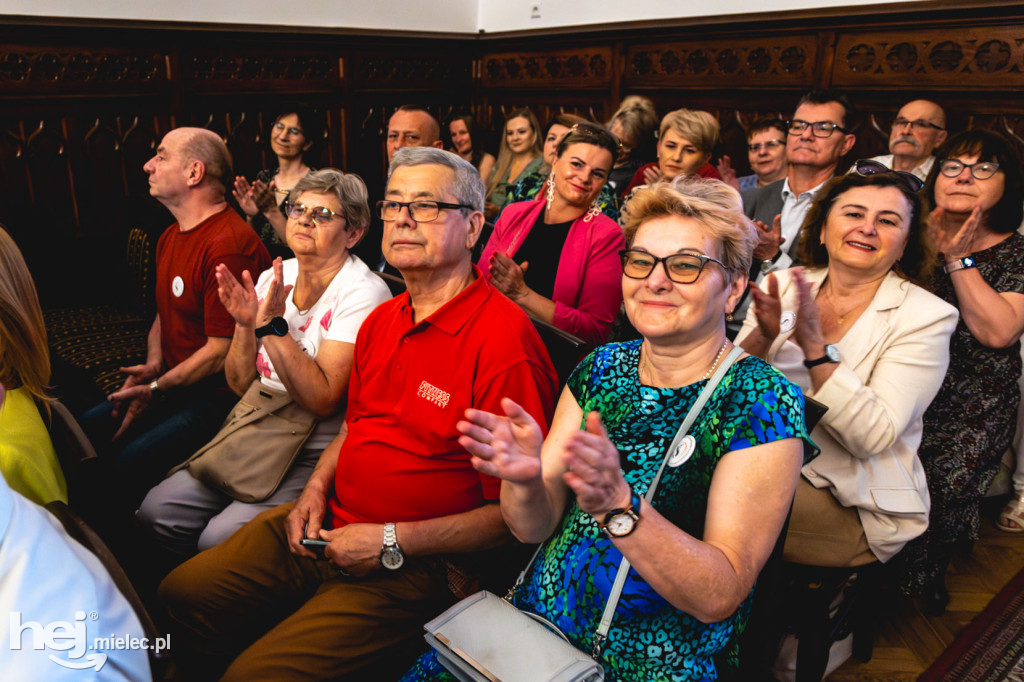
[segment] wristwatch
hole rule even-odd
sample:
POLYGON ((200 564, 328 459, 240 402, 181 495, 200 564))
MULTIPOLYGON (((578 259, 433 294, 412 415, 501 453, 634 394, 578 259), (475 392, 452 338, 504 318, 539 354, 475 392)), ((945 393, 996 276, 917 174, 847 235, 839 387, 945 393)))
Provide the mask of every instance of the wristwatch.
POLYGON ((948 274, 959 270, 972 268, 976 267, 976 262, 973 256, 967 256, 956 260, 945 263, 944 267, 944 271, 948 274))
POLYGON ((384 530, 383 544, 381 552, 381 562, 384 568, 391 570, 398 570, 404 563, 404 556, 398 544, 395 523, 384 523, 384 530))
POLYGON ((605 515, 603 522, 598 523, 598 528, 610 538, 619 538, 627 536, 634 531, 640 518, 639 512, 641 507, 641 498, 631 489, 630 507, 622 509, 613 509, 605 515))
POLYGON ((149 389, 153 398, 158 398, 162 397, 162 392, 158 384, 158 380, 153 380, 148 386, 149 389))
POLYGON ((808 368, 827 363, 836 363, 840 362, 840 356, 837 346, 828 343, 825 347, 825 355, 814 360, 804 360, 803 364, 808 368))
POLYGON ((255 338, 261 338, 271 334, 282 337, 289 333, 289 328, 288 321, 284 318, 279 316, 271 319, 268 324, 255 329, 255 338))

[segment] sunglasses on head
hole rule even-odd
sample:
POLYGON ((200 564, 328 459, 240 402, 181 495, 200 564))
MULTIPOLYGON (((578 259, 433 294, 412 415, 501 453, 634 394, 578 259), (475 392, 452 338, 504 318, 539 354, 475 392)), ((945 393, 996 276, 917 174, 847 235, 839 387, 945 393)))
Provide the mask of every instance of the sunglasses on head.
POLYGON ((924 183, 921 179, 909 172, 892 170, 883 164, 872 160, 862 159, 855 162, 855 172, 859 175, 866 177, 881 174, 891 174, 905 187, 912 193, 917 193, 923 188, 924 183))

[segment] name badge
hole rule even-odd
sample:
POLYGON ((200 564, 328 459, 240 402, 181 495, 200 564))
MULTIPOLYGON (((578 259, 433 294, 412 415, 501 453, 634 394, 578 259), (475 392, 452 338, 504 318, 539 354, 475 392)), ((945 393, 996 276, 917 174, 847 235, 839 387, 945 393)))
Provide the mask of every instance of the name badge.
POLYGON ((691 435, 687 434, 682 440, 674 453, 670 457, 668 461, 668 466, 673 467, 678 467, 690 459, 696 447, 695 438, 691 435))

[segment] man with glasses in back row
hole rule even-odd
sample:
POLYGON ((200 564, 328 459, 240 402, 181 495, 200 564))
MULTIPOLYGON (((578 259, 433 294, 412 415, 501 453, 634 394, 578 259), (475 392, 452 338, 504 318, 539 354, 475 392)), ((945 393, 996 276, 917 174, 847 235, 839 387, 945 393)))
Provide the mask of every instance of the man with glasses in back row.
MULTIPOLYGON (((844 94, 827 90, 812 90, 801 98, 792 119, 787 122, 786 159, 788 164, 786 177, 771 184, 742 193, 744 211, 758 228, 759 243, 755 251, 750 280, 759 284, 768 272, 784 269, 793 266, 800 229, 806 215, 823 185, 834 176, 840 159, 852 148, 856 140, 852 132, 854 108, 844 94)), ((750 303, 750 295, 745 295, 728 326, 731 337, 739 331, 750 303)))
POLYGON ((871 160, 880 162, 890 169, 912 173, 924 182, 935 161, 932 151, 943 144, 947 136, 945 111, 937 104, 927 100, 914 100, 904 105, 899 111, 892 125, 889 141, 889 149, 891 154, 874 157, 871 160))
POLYGON ((454 154, 433 148, 409 147, 393 154, 385 198, 377 207, 384 224, 383 252, 406 280, 407 292, 379 306, 365 319, 356 340, 345 424, 321 457, 298 501, 266 511, 224 542, 181 565, 162 583, 159 594, 170 612, 176 657, 192 676, 213 677, 234 658, 223 680, 332 679, 381 660, 390 645, 422 636, 422 626, 454 601, 447 565, 461 566, 453 575, 466 575, 466 554, 497 546, 510 539, 497 503, 500 481, 478 473, 460 443, 457 425, 468 407, 500 413, 502 398, 510 397, 543 425, 550 423, 558 379, 539 337, 523 311, 489 284, 471 261, 470 254, 483 226, 484 185, 476 168, 454 154), (319 559, 303 540, 324 542, 319 559))

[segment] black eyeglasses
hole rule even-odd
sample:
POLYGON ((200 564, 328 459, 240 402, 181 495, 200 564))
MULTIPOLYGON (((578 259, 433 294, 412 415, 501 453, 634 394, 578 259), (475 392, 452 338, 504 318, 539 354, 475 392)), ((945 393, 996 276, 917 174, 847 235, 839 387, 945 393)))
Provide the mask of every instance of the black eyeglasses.
POLYGON ((891 174, 905 186, 910 192, 915 193, 919 192, 923 188, 924 183, 921 179, 909 172, 893 170, 881 163, 876 161, 866 159, 862 159, 855 162, 855 172, 862 176, 869 176, 879 174, 891 174))
POLYGON ((311 211, 312 216, 312 220, 316 225, 321 226, 327 224, 336 217, 342 217, 340 213, 337 213, 330 209, 322 206, 314 207, 308 207, 302 203, 294 202, 286 202, 285 207, 286 214, 290 219, 297 220, 301 219, 307 211, 311 211))
POLYGON ((423 201, 403 202, 388 200, 377 201, 377 208, 382 221, 394 221, 399 217, 402 207, 407 207, 412 220, 416 222, 430 222, 436 220, 441 209, 451 210, 460 209, 474 210, 473 206, 462 204, 432 201, 423 201))
POLYGON ((777 147, 786 145, 785 140, 769 140, 762 143, 755 143, 747 145, 749 152, 758 153, 763 149, 769 151, 777 147))
POLYGON ((940 131, 944 130, 943 127, 921 119, 912 121, 901 117, 899 117, 894 120, 892 127, 894 129, 902 129, 909 126, 914 130, 923 130, 929 128, 940 131))
POLYGON ((999 163, 987 161, 980 161, 973 164, 966 164, 956 159, 943 159, 938 162, 941 174, 947 177, 954 178, 959 177, 965 168, 969 169, 972 176, 978 180, 987 180, 994 176, 1000 167, 999 163))
POLYGON ((713 262, 726 269, 724 265, 717 259, 703 255, 693 254, 676 254, 661 258, 656 257, 644 251, 636 250, 620 250, 619 254, 622 262, 623 274, 632 279, 647 279, 659 263, 663 264, 666 274, 670 280, 677 283, 686 284, 695 282, 708 262, 713 262))
POLYGON ((810 126, 814 137, 825 138, 830 137, 835 130, 845 133, 845 129, 835 123, 828 121, 807 122, 802 120, 795 119, 787 122, 788 134, 794 136, 801 135, 806 128, 810 126))

